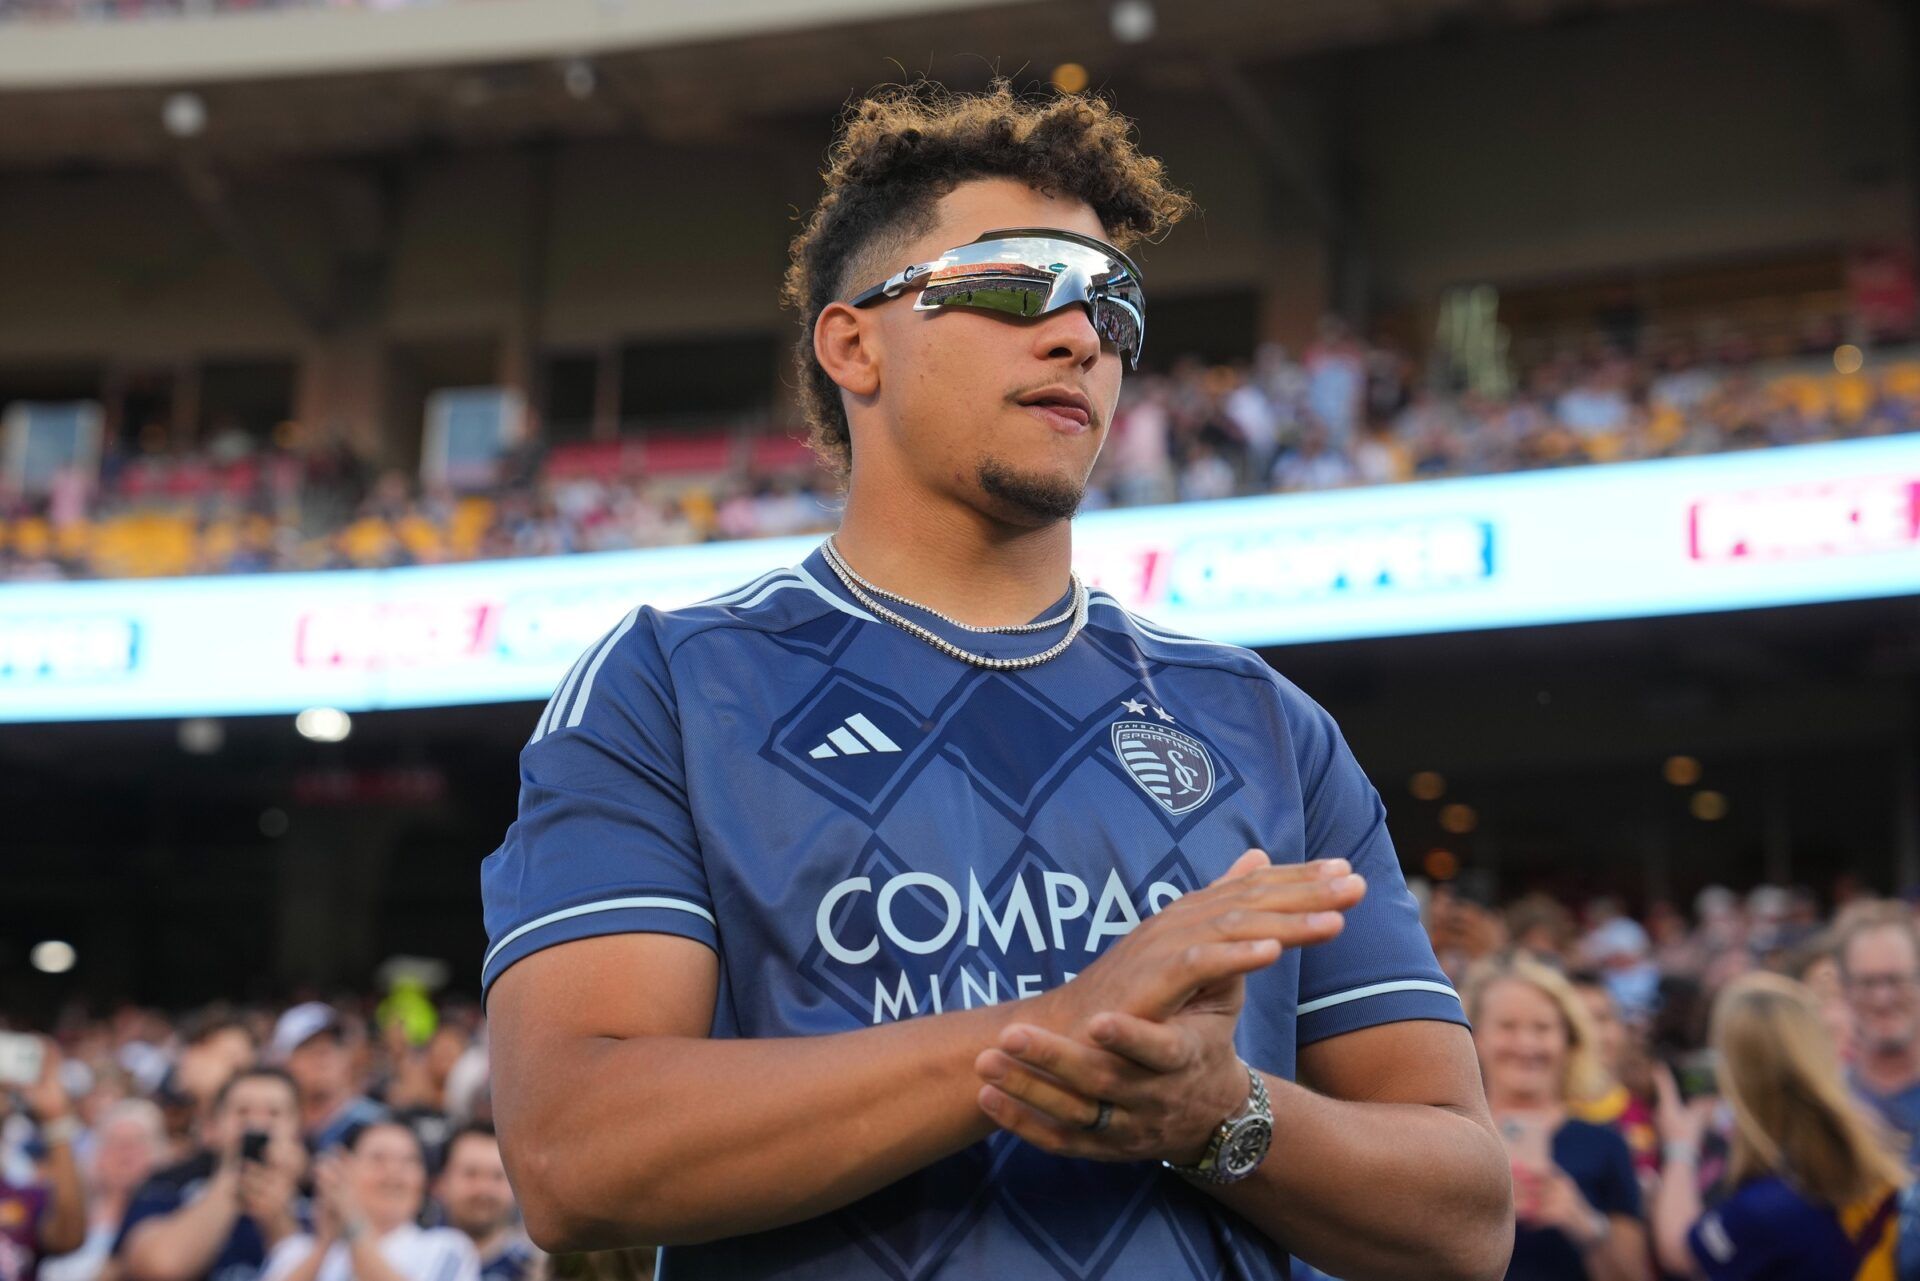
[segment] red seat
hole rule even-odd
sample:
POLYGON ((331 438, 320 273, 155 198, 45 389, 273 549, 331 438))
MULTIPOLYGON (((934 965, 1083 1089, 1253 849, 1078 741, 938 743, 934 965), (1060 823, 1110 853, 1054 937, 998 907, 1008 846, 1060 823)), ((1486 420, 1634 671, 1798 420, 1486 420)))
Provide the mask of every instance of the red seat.
POLYGON ((647 474, 724 472, 731 467, 734 443, 725 433, 656 435, 640 440, 642 467, 647 474))
POLYGON ((817 465, 816 457, 803 439, 781 433, 753 437, 749 460, 751 468, 758 472, 805 470, 817 465))
POLYGON ((617 440, 572 443, 555 447, 548 456, 545 469, 548 476, 555 479, 574 479, 584 477, 605 477, 618 473, 622 460, 623 442, 617 440))

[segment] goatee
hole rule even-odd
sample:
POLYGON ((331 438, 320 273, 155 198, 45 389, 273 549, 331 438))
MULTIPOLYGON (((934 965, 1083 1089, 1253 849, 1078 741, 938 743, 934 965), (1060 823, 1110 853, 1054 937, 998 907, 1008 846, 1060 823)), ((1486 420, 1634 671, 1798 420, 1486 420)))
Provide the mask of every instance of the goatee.
POLYGON ((992 458, 979 463, 977 478, 983 492, 1041 523, 1070 519, 1075 513, 1083 497, 1084 486, 1056 476, 1039 476, 1019 473, 992 458))

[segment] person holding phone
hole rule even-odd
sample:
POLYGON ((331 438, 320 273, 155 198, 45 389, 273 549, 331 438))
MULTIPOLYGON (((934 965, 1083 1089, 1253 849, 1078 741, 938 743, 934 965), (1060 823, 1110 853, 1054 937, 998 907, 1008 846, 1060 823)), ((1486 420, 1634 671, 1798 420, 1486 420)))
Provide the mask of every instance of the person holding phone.
POLYGON ((1641 1195, 1628 1145, 1614 1129, 1576 1119, 1570 1112, 1571 1101, 1603 1094, 1606 1083, 1585 1009, 1564 977, 1528 957, 1512 956, 1483 962, 1470 974, 1463 994, 1494 1119, 1508 1150, 1513 1175, 1516 1231, 1508 1281, 1646 1281, 1648 1252, 1641 1218, 1641 1195))
POLYGON ((58 1075, 62 1059, 58 1050, 48 1038, 5 1033, 7 1043, 0 1049, 0 1122, 5 1120, 9 1108, 23 1109, 36 1125, 36 1136, 44 1152, 37 1181, 22 1185, 0 1180, 0 1281, 35 1281, 41 1259, 79 1249, 88 1233, 85 1195, 72 1147, 81 1127, 58 1075))
POLYGON ((200 1152, 152 1177, 132 1199, 114 1251, 126 1281, 255 1281, 272 1247, 298 1231, 302 1205, 298 1187, 306 1172, 307 1156, 299 1128, 299 1092, 291 1077, 277 1068, 255 1067, 236 1074, 216 1095, 200 1152))
POLYGON ((1732 1190, 1711 1210, 1704 1209, 1695 1172, 1703 1136, 1719 1101, 1707 1096, 1684 1102, 1672 1073, 1656 1074, 1665 1169, 1653 1205, 1654 1241, 1661 1268, 1677 1276, 1720 1281, 1849 1281, 1870 1276, 1892 1277, 1896 1194, 1908 1176, 1883 1131, 1850 1092, 1814 994, 1784 976, 1757 972, 1737 979, 1716 1000, 1711 1030, 1720 1094, 1733 1118, 1732 1151, 1725 1185, 1732 1190))

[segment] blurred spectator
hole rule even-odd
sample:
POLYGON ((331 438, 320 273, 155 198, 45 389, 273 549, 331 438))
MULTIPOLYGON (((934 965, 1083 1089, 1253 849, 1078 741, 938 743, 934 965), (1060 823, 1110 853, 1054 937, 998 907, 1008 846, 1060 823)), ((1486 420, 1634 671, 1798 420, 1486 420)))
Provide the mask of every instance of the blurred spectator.
POLYGON ((1899 1136, 1910 1165, 1920 1154, 1920 948, 1910 915, 1903 905, 1891 903, 1854 909, 1842 930, 1837 953, 1840 975, 1854 1016, 1856 1055, 1852 1068, 1852 1085, 1899 1136))
POLYGON ((544 1256, 521 1231, 513 1190, 507 1178, 493 1127, 486 1123, 472 1123, 457 1130, 447 1144, 443 1167, 434 1188, 448 1225, 466 1234, 477 1250, 482 1281, 540 1281, 544 1256))
POLYGON ((335 1008, 321 1002, 308 1002, 288 1009, 277 1021, 271 1044, 273 1062, 283 1065, 299 1089, 302 1130, 309 1149, 318 1155, 340 1144, 355 1129, 385 1117, 384 1109, 356 1089, 352 1058, 345 1041, 345 1026, 335 1008))
POLYGON ((203 1132, 203 1145, 194 1156, 153 1176, 131 1199, 114 1251, 126 1281, 256 1281, 271 1249, 297 1232, 301 1209, 298 1188, 308 1160, 299 1132, 300 1096, 292 1077, 279 1068, 249 1067, 231 1078, 218 1093, 203 1132))
POLYGON ((1774 974, 1749 974, 1734 981, 1715 1002, 1712 1033, 1720 1095, 1733 1115, 1732 1153, 1725 1198, 1705 1212, 1693 1173, 1716 1101, 1710 1097, 1684 1104, 1670 1075, 1660 1074, 1660 1116, 1665 1172, 1652 1211, 1660 1265, 1674 1275, 1721 1281, 1853 1281, 1858 1277, 1893 1277, 1897 1190, 1909 1179, 1899 1160, 1888 1151, 1850 1093, 1810 992, 1793 981, 1774 974))
POLYGON ((478 1256, 466 1234, 451 1228, 421 1228, 418 1222, 425 1202, 426 1174, 424 1154, 413 1131, 398 1122, 376 1121, 354 1130, 343 1147, 317 1158, 312 1233, 293 1234, 274 1248, 263 1281, 479 1281, 478 1256))
POLYGON ((1575 924, 1572 914, 1560 903, 1548 895, 1536 893, 1524 896, 1506 910, 1506 926, 1515 948, 1549 964, 1560 965, 1571 952, 1575 937, 1575 924))
MULTIPOLYGON (((10 1169, 0 1176, 0 1281, 35 1281, 42 1259, 80 1249, 87 1235, 88 1225, 84 1191, 73 1147, 81 1129, 61 1075, 63 1057, 52 1042, 43 1038, 39 1079, 18 1089, 40 1158, 26 1174, 10 1169)), ((12 1090, 0 1090, 0 1122, 10 1122, 12 1090)))
POLYGON ((1605 916, 1581 942, 1579 949, 1583 962, 1599 969, 1612 996, 1626 1015, 1637 1018, 1646 1014, 1655 1006, 1660 972, 1651 957, 1651 941, 1646 931, 1639 923, 1619 912, 1616 905, 1603 899, 1605 916))
POLYGON ((1641 1222, 1641 1192, 1627 1144, 1614 1130, 1577 1119, 1570 1112, 1574 1100, 1599 1097, 1608 1089, 1585 1010, 1565 979, 1557 972, 1525 957, 1483 961, 1470 977, 1463 998, 1479 1054, 1489 1105, 1512 1159, 1517 1226, 1515 1246, 1507 1277, 1514 1281, 1642 1281, 1646 1277, 1647 1241, 1641 1222))
MULTIPOLYGON (((1710 357, 1679 341, 1628 355, 1604 338, 1546 357, 1501 395, 1453 390, 1416 378, 1410 360, 1391 346, 1361 344, 1338 319, 1328 319, 1300 362, 1270 343, 1248 363, 1211 367, 1193 357, 1176 358, 1169 372, 1128 377, 1084 510, 1695 454, 1911 431, 1920 423, 1920 357, 1910 350, 1877 351, 1861 373, 1836 375, 1829 360, 1755 364, 1737 341, 1720 342, 1710 357)), ((208 425, 212 445, 196 454, 167 454, 163 432, 110 448, 97 477, 67 476, 46 497, 0 497, 0 581, 376 567, 621 549, 818 532, 833 526, 836 487, 764 421, 739 431, 520 449, 492 488, 460 495, 367 465, 339 424, 285 424, 265 443, 208 425), (656 465, 655 444, 694 459, 656 465)), ((1790 897, 1762 901, 1754 927, 1791 942, 1802 905, 1790 897)))
POLYGON ((258 1046, 252 1033, 242 1020, 224 1009, 217 1008, 187 1026, 182 1035, 183 1045, 164 1089, 191 1101, 195 1123, 204 1119, 218 1093, 236 1073, 254 1064, 258 1055, 258 1046))
POLYGON ((163 1116, 156 1105, 144 1099, 123 1099, 109 1106, 94 1127, 87 1165, 88 1226, 84 1243, 74 1252, 46 1262, 40 1270, 40 1281, 99 1281, 107 1272, 113 1244, 135 1191, 144 1184, 168 1152, 163 1116))
POLYGON ((1595 1055, 1607 1078, 1607 1088, 1595 1096, 1570 1099, 1570 1110, 1578 1119, 1613 1129, 1626 1141, 1644 1186, 1650 1184, 1659 1171, 1658 1139, 1649 1097, 1650 1073, 1635 1026, 1628 1023, 1603 976, 1591 971, 1580 971, 1567 976, 1593 1027, 1595 1055))
POLYGON ((1365 348, 1354 339, 1344 319, 1330 314, 1319 321, 1316 341, 1306 349, 1302 361, 1307 377, 1306 400, 1313 417, 1324 427, 1331 441, 1343 447, 1351 441, 1366 405, 1367 381, 1367 357, 1365 348))

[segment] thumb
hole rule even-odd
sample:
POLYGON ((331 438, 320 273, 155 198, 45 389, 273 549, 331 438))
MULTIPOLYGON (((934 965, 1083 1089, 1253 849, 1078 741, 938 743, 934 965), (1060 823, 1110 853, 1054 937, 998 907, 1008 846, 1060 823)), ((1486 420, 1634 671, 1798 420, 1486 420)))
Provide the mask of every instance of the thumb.
POLYGON ((1257 849, 1248 849, 1218 878, 1212 884, 1220 884, 1244 876, 1261 868, 1271 865, 1271 859, 1264 851, 1257 849))

